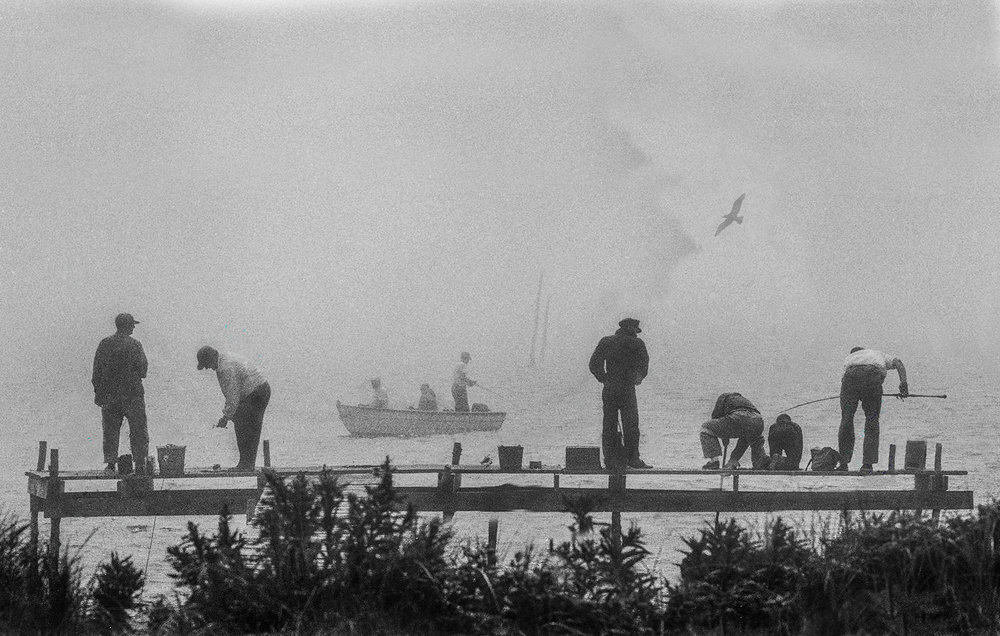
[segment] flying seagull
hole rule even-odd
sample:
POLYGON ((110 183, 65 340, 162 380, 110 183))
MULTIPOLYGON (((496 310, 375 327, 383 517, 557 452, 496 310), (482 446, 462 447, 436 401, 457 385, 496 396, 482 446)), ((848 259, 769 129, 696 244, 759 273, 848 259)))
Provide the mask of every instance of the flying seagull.
POLYGON ((746 193, 740 195, 734 202, 731 212, 723 217, 723 222, 718 227, 714 236, 718 236, 721 232, 735 221, 737 224, 742 224, 744 218, 738 215, 746 193))

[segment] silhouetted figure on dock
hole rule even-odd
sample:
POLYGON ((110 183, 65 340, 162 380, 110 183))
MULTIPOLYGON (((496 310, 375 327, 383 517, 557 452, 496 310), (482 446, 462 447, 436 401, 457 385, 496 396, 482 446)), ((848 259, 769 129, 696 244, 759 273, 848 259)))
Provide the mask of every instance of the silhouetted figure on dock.
POLYGON ((718 227, 714 235, 717 236, 725 229, 734 222, 742 225, 743 217, 738 216, 745 194, 742 194, 734 203, 731 212, 723 217, 723 222, 718 227))
POLYGON ((383 386, 379 377, 371 379, 370 383, 372 390, 372 400, 370 403, 371 408, 386 409, 389 405, 389 400, 387 391, 383 386))
POLYGON ((902 398, 909 394, 905 367, 900 359, 877 350, 854 347, 845 359, 840 395, 841 412, 842 416, 838 434, 839 450, 842 460, 837 470, 847 470, 853 455, 855 440, 854 417, 860 401, 865 417, 865 424, 861 472, 873 471, 873 465, 878 462, 880 429, 879 419, 882 402, 882 386, 888 370, 895 369, 899 377, 899 393, 902 398))
POLYGON ((95 402, 102 410, 103 456, 107 471, 114 472, 117 468, 120 431, 124 419, 128 419, 131 450, 137 474, 144 472, 149 444, 143 386, 142 381, 147 375, 148 363, 141 344, 131 336, 138 321, 129 313, 121 313, 115 317, 116 333, 102 340, 97 348, 93 364, 92 382, 95 394, 95 402))
POLYGON ((639 429, 636 388, 648 374, 649 357, 645 344, 637 335, 641 330, 637 319, 627 318, 619 321, 619 328, 613 335, 604 337, 600 340, 589 361, 589 369, 596 379, 603 384, 602 395, 603 406, 602 441, 606 467, 610 470, 619 470, 624 467, 639 468, 652 468, 639 457, 639 429))
POLYGON ((437 411, 438 407, 436 394, 427 383, 421 385, 421 394, 418 406, 418 410, 437 411))
POLYGON ((803 451, 803 438, 801 426, 795 422, 786 414, 779 414, 776 419, 775 423, 770 426, 768 433, 768 443, 769 459, 768 468, 772 470, 799 470, 803 451))
POLYGON ((460 358, 461 362, 455 368, 453 373, 452 394, 455 404, 455 412, 469 412, 470 410, 468 399, 467 387, 477 385, 476 381, 468 377, 467 372, 467 365, 471 360, 471 355, 467 352, 462 352, 460 358))
POLYGON ((216 427, 226 428, 228 421, 233 421, 240 462, 232 470, 241 471, 254 471, 264 416, 271 394, 269 383, 256 366, 245 358, 236 354, 218 351, 211 346, 202 346, 197 353, 197 370, 210 369, 215 370, 225 401, 222 417, 217 422, 216 427))
POLYGON ((748 446, 751 450, 751 460, 753 468, 762 468, 766 457, 763 436, 764 424, 760 413, 752 403, 738 392, 722 393, 718 398, 709 420, 701 426, 700 436, 704 457, 709 460, 703 467, 707 470, 720 469, 720 459, 723 454, 720 439, 737 438, 737 443, 724 468, 736 468, 748 446))

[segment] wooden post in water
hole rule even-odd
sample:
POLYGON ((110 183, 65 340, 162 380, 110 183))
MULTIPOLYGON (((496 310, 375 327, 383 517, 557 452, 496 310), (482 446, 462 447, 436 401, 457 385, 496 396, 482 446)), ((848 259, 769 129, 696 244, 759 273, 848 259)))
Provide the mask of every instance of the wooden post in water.
POLYGON ((40 441, 39 446, 36 470, 40 472, 44 470, 45 466, 45 462, 47 450, 47 441, 40 441))
MULTIPOLYGON (((41 509, 38 499, 35 495, 30 495, 30 501, 29 505, 30 511, 30 536, 29 536, 31 551, 33 556, 37 554, 38 541, 39 537, 39 518, 41 514, 41 509)), ((47 450, 47 441, 39 441, 38 458, 37 457, 36 471, 40 472, 44 470, 47 450)))
POLYGON ((626 487, 626 478, 625 474, 619 473, 612 473, 609 477, 609 492, 611 503, 611 538, 613 549, 619 554, 621 547, 621 517, 622 497, 624 496, 626 487))
MULTIPOLYGON (((935 448, 934 470, 935 472, 932 478, 932 490, 942 490, 942 474, 941 476, 943 447, 941 443, 936 443, 935 448)), ((940 517, 941 509, 932 509, 932 523, 936 525, 940 517)))
MULTIPOLYGON (((58 502, 58 495, 62 490, 62 484, 59 479, 59 453, 58 449, 51 449, 50 456, 48 495, 48 502, 58 502)), ((60 550, 60 531, 61 519, 58 515, 58 505, 56 505, 51 517, 50 528, 50 540, 49 551, 50 555, 57 558, 60 550)))
MULTIPOLYGON (((462 447, 458 441, 453 444, 452 463, 444 467, 442 471, 438 475, 438 488, 446 496, 452 495, 461 485, 461 474, 455 474, 452 467, 460 464, 462 447)), ((446 506, 442 511, 442 515, 443 521, 447 522, 451 520, 456 512, 452 507, 446 506)))
POLYGON ((263 455, 264 467, 271 468, 271 464, 270 447, 269 440, 265 439, 263 442, 263 455))
POLYGON ((887 468, 888 472, 895 472, 895 466, 896 444, 889 444, 888 464, 887 468))
MULTIPOLYGON (((459 465, 461 460, 462 450, 462 445, 458 442, 453 443, 452 461, 452 465, 459 465)), ((461 473, 454 475, 453 489, 461 488, 462 477, 461 473)))
POLYGON ((495 566, 497 560, 496 556, 498 537, 498 518, 494 517, 489 520, 488 529, 487 562, 491 566, 495 566))

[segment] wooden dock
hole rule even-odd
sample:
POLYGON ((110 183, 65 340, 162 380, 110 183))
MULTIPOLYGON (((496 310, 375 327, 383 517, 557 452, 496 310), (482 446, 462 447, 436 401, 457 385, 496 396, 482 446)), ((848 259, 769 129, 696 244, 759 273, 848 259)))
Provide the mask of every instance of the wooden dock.
MULTIPOLYGON (((948 477, 967 475, 967 470, 942 470, 942 447, 937 443, 933 469, 895 470, 894 447, 890 448, 889 470, 864 473, 856 471, 826 472, 802 471, 728 471, 651 469, 609 474, 602 470, 565 469, 562 465, 504 471, 499 466, 461 465, 461 445, 456 443, 451 464, 402 465, 392 467, 396 475, 425 475, 428 485, 397 485, 395 489, 421 512, 440 512, 448 520, 457 512, 565 512, 565 500, 586 497, 592 502, 592 511, 612 513, 612 527, 620 527, 621 513, 692 512, 766 512, 804 510, 932 510, 935 521, 942 509, 973 509, 973 492, 948 490, 948 477), (796 480, 834 479, 863 477, 868 480, 902 476, 914 478, 912 489, 829 490, 740 490, 741 481, 787 476, 796 480), (668 482, 671 477, 722 476, 721 487, 692 490, 663 487, 651 488, 629 485, 629 480, 668 482), (491 485, 465 483, 485 477, 522 482, 491 485), (524 485, 526 475, 544 478, 546 485, 524 485), (600 487, 567 484, 571 481, 592 481, 600 476, 600 487)), ((264 468, 249 473, 196 468, 186 470, 182 476, 126 476, 100 471, 60 471, 58 448, 48 451, 49 464, 46 470, 47 443, 40 442, 36 470, 27 471, 32 543, 37 546, 40 516, 50 519, 50 550, 59 551, 61 519, 82 517, 218 515, 225 505, 231 514, 253 514, 266 484, 264 469, 286 477, 302 474, 315 477, 325 470, 347 478, 343 481, 371 483, 379 465, 272 467, 269 441, 264 441, 264 468), (214 487, 220 478, 255 482, 239 487, 214 487), (100 486, 115 484, 113 489, 100 486)), ((490 541, 495 541, 496 525, 490 522, 490 541)))

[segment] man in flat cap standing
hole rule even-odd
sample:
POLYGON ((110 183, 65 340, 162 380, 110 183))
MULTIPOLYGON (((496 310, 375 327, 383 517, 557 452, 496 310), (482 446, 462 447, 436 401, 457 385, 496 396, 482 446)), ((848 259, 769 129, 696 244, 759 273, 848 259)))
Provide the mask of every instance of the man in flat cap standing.
POLYGON ((149 444, 143 386, 142 381, 147 375, 148 363, 141 344, 131 336, 138 321, 129 313, 121 313, 115 317, 116 333, 103 339, 98 346, 93 363, 92 382, 95 394, 95 403, 102 408, 103 454, 107 471, 115 471, 118 457, 120 431, 124 419, 128 419, 131 449, 136 472, 144 473, 149 444))
POLYGON ((641 332, 638 319, 628 318, 619 321, 619 328, 613 335, 602 338, 590 358, 589 370, 602 385, 603 417, 602 442, 606 465, 609 470, 619 470, 624 467, 637 468, 652 468, 639 458, 639 434, 636 387, 647 376, 649 359, 645 343, 636 335, 641 332))
POLYGON ((240 471, 254 471, 265 411, 269 402, 271 391, 267 380, 254 364, 241 356, 226 352, 220 352, 209 346, 202 346, 197 353, 197 370, 210 369, 215 370, 225 401, 222 417, 217 422, 216 427, 226 428, 229 420, 233 421, 240 462, 231 470, 240 471))

